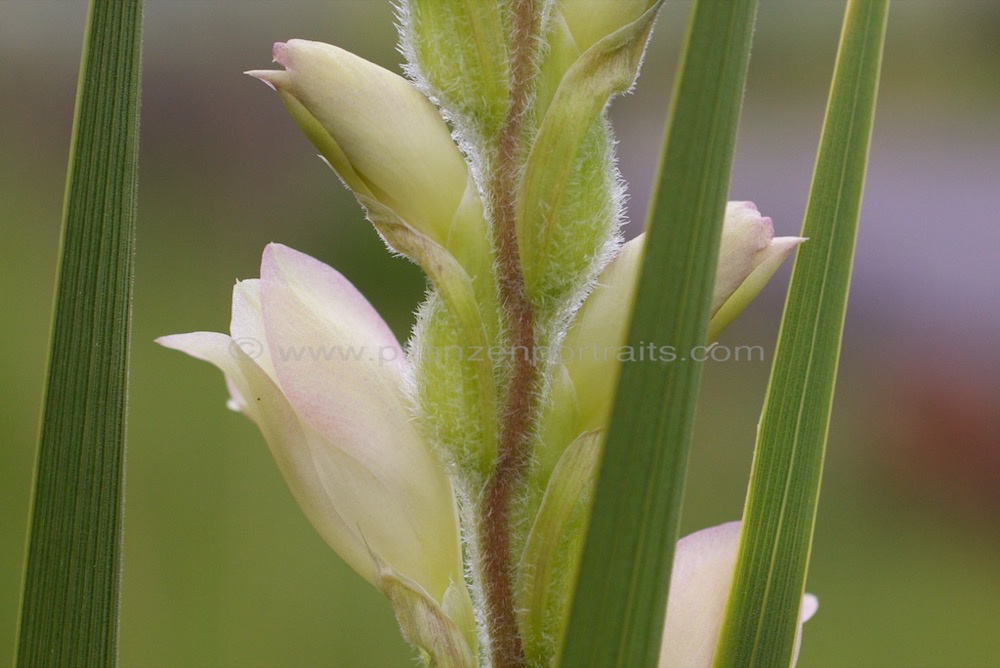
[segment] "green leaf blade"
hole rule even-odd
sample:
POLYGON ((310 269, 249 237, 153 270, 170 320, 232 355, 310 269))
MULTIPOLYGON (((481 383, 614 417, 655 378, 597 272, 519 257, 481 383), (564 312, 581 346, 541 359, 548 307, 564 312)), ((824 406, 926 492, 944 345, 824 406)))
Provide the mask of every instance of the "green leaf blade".
POLYGON ((623 366, 604 452, 570 619, 560 665, 657 666, 701 366, 684 353, 705 342, 709 309, 757 2, 742 0, 724 3, 704 0, 694 4, 673 100, 658 182, 647 232, 649 236, 627 343, 636 352, 651 342, 680 351, 676 360, 627 364, 623 366))
POLYGON ((810 240, 799 249, 793 270, 769 387, 759 430, 734 581, 715 659, 715 666, 790 665, 793 659, 796 630, 810 553, 852 265, 888 12, 888 0, 852 0, 848 5, 802 236, 810 240))
POLYGON ((134 244, 141 53, 141 0, 93 1, 90 7, 81 67, 63 215, 63 226, 47 386, 45 395, 19 626, 17 665, 115 665, 117 648, 125 426, 134 244))

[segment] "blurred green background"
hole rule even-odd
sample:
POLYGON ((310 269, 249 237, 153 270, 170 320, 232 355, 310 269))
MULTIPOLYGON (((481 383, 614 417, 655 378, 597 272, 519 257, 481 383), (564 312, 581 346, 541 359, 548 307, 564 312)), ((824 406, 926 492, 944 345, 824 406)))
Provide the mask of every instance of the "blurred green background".
MULTIPOLYGON (((404 340, 425 284, 415 267, 389 257, 353 202, 293 125, 274 94, 240 72, 269 65, 271 42, 298 36, 332 42, 393 69, 399 61, 389 1, 147 1, 137 267, 129 437, 122 643, 122 666, 407 666, 413 663, 386 602, 327 549, 298 510, 251 423, 224 409, 225 389, 216 370, 151 343, 161 333, 227 329, 233 279, 256 276, 262 247, 274 239, 321 258, 349 276, 404 340)), ((800 666, 1000 666, 1000 524, 1000 213, 1000 86, 1000 6, 997 2, 896 0, 893 5, 856 269, 808 589, 822 602, 817 616, 806 627, 800 666)), ((83 0, 4 0, 0 5, 0 226, 2 245, 0 318, 0 666, 11 656, 49 323, 64 176, 85 7, 83 0)), ((843 8, 841 1, 762 2, 732 189, 733 199, 754 199, 781 234, 794 234, 801 222, 843 8)), ((763 345, 768 361, 707 365, 685 510, 685 532, 739 517, 788 269, 723 337, 729 345, 763 345)), ((631 236, 641 227, 688 5, 670 1, 657 27, 637 92, 614 103, 623 171, 630 184, 631 236)))

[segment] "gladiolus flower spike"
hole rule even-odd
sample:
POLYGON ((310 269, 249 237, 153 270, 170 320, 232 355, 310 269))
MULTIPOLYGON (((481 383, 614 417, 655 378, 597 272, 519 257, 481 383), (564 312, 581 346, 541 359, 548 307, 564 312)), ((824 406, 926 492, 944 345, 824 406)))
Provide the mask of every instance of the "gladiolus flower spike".
MULTIPOLYGON (((610 98, 632 86, 660 2, 631 0, 612 11, 592 0, 565 0, 549 14, 505 13, 457 0, 407 0, 399 9, 409 80, 335 46, 302 40, 275 43, 272 57, 284 69, 248 71, 274 89, 308 138, 355 196, 386 243, 424 268, 432 284, 406 351, 366 299, 337 270, 286 246, 270 243, 263 252, 260 276, 234 285, 230 334, 199 332, 161 337, 159 343, 215 365, 224 373, 231 407, 257 424, 299 506, 320 535, 353 569, 388 597, 405 636, 426 664, 444 666, 552 666, 565 625, 603 433, 607 426, 614 385, 643 253, 643 235, 623 245, 618 232, 624 200, 605 109, 610 98), (531 364, 512 374, 515 354, 531 355, 531 364)), ((660 664, 666 667, 710 666, 733 573, 740 525, 731 523, 689 535, 677 544, 660 664)), ((750 303, 802 238, 774 237, 773 226, 749 201, 727 206, 708 332, 710 341, 750 303)), ((815 598, 805 596, 800 623, 816 612, 815 598)))

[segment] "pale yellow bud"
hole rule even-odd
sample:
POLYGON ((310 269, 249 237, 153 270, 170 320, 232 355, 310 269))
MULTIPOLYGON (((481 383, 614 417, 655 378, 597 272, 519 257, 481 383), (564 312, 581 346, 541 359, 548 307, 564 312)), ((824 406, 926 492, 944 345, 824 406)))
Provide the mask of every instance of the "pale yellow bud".
POLYGON ((274 60, 285 67, 284 71, 262 70, 247 72, 276 89, 299 125, 346 184, 359 196, 379 202, 415 229, 446 247, 454 217, 470 183, 468 168, 443 119, 431 102, 404 78, 344 50, 328 44, 297 39, 274 45, 274 60))
MULTIPOLYGON (((576 389, 582 431, 605 427, 613 395, 615 378, 620 361, 636 358, 639 354, 623 350, 642 257, 645 238, 644 234, 628 242, 600 276, 596 286, 578 313, 566 337, 561 354, 576 389)), ((773 228, 770 218, 762 217, 752 202, 730 202, 727 206, 721 240, 719 260, 711 305, 708 341, 713 340, 757 295, 784 260, 803 239, 798 237, 773 238, 773 228)), ((653 342, 658 350, 671 342, 653 342)), ((686 351, 670 351, 680 357, 686 357, 686 351)))

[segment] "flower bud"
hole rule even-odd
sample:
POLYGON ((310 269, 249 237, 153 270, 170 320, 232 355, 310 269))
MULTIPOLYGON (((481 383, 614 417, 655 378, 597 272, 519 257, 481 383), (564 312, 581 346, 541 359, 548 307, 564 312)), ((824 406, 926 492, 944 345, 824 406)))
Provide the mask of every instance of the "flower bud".
POLYGON ((773 238, 773 225, 770 217, 762 217, 753 202, 728 202, 720 249, 720 256, 713 295, 708 340, 714 340, 718 335, 760 292, 784 260, 804 239, 800 237, 787 237, 773 238))
MULTIPOLYGON (((606 267, 569 329, 561 354, 576 388, 582 431, 601 428, 607 420, 621 348, 624 344, 641 263, 645 238, 643 233, 624 245, 618 256, 606 267)), ((708 341, 713 340, 757 295, 784 260, 803 239, 798 237, 773 238, 773 227, 770 218, 762 217, 752 202, 730 202, 727 206, 721 240, 719 260, 710 311, 708 341)))
POLYGON ((451 138, 447 125, 429 100, 404 78, 335 46, 297 39, 274 44, 273 59, 285 67, 285 71, 258 70, 247 72, 276 89, 295 120, 349 188, 362 198, 373 200, 390 209, 405 222, 446 248, 453 223, 471 181, 464 158, 451 138))

